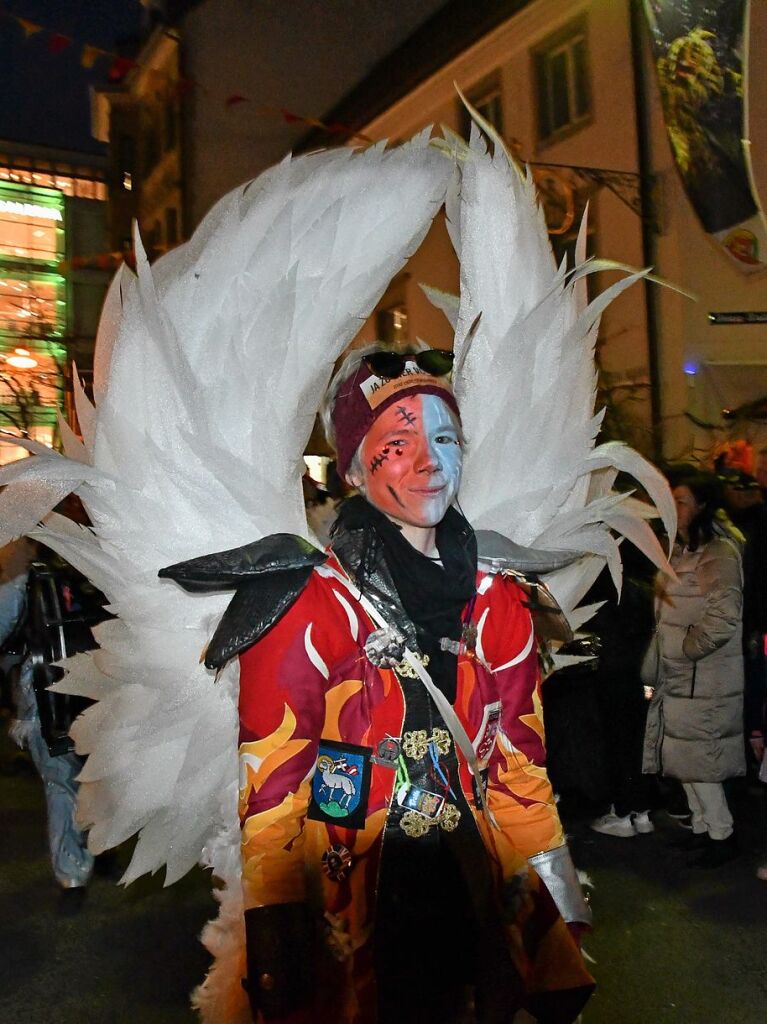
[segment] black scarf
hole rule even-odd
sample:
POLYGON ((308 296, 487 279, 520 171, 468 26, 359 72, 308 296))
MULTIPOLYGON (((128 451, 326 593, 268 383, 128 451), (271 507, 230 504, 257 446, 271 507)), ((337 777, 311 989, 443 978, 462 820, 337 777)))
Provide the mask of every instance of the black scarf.
POLYGON ((337 520, 337 528, 350 531, 362 530, 366 533, 358 583, 364 591, 366 575, 374 570, 378 558, 382 556, 389 570, 406 614, 416 628, 420 650, 430 658, 430 675, 452 703, 455 697, 456 656, 440 649, 440 638, 445 637, 460 641, 463 627, 462 612, 476 593, 477 547, 473 529, 460 512, 451 506, 436 528, 436 543, 441 565, 416 550, 404 537, 400 528, 361 496, 355 496, 342 503, 337 520))

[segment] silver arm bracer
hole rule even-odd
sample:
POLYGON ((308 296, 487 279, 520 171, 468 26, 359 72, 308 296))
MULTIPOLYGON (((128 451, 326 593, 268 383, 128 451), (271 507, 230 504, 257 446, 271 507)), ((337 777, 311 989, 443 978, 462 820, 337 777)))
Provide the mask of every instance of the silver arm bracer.
POLYGON ((547 888, 565 922, 581 922, 591 926, 592 920, 592 912, 584 897, 581 885, 567 845, 565 844, 559 847, 533 855, 528 860, 547 888))

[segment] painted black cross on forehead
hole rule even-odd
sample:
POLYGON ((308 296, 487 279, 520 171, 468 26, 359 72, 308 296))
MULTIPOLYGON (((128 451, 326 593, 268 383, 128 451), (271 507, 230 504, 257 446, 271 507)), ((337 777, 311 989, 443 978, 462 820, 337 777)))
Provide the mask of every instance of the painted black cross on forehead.
POLYGON ((415 426, 417 423, 417 416, 409 411, 405 406, 397 405, 397 411, 398 415, 408 426, 415 426))

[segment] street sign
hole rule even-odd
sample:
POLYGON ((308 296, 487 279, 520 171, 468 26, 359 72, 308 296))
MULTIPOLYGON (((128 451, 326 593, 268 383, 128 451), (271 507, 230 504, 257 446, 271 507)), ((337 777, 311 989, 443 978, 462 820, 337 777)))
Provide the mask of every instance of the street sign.
POLYGON ((728 311, 726 312, 709 312, 708 317, 709 321, 714 325, 747 324, 763 324, 767 323, 767 311, 728 311))

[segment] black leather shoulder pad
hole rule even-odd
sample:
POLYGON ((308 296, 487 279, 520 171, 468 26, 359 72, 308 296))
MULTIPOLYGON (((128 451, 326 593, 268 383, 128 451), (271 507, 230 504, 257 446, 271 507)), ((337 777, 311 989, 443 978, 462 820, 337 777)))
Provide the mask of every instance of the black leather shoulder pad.
POLYGON ((202 556, 161 569, 158 574, 160 578, 173 580, 190 593, 208 593, 237 588, 244 582, 265 573, 283 572, 298 569, 310 569, 325 562, 328 556, 300 536, 279 532, 244 546, 202 556))
POLYGON ((232 589, 236 591, 217 628, 206 652, 205 666, 216 670, 251 646, 272 626, 278 621, 300 596, 315 567, 324 563, 328 556, 298 535, 282 533, 270 535, 248 545, 199 557, 161 569, 158 574, 160 578, 173 580, 190 593, 213 593, 232 589))
POLYGON ((315 568, 310 565, 305 567, 260 573, 241 583, 223 615, 206 651, 205 666, 216 670, 234 657, 242 653, 255 643, 284 615, 300 596, 315 568))

